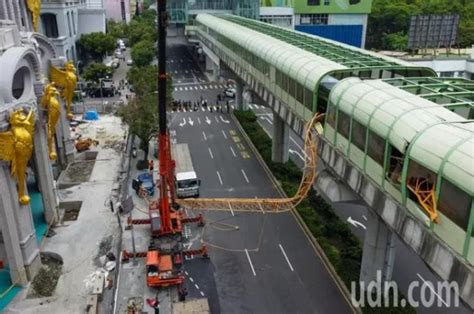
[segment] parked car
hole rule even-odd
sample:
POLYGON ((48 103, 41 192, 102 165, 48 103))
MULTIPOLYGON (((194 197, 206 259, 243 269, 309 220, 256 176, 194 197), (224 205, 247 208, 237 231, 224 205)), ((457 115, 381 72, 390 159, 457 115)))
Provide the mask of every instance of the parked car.
POLYGON ((133 60, 132 59, 128 59, 127 61, 127 65, 129 66, 133 65, 133 60))
POLYGON ((153 181, 153 177, 150 173, 146 172, 143 173, 138 175, 136 179, 132 180, 132 187, 136 192, 138 195, 141 187, 146 191, 149 196, 153 196, 155 191, 155 184, 153 181))
POLYGON ((229 97, 230 98, 235 98, 236 91, 235 88, 226 88, 224 91, 225 96, 229 97))

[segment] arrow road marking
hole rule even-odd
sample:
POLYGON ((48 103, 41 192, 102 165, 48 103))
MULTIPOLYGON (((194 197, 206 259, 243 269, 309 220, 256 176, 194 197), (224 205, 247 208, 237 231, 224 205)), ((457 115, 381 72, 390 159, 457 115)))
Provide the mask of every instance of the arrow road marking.
POLYGON ((180 127, 184 127, 182 126, 186 125, 186 120, 187 119, 183 118, 183 122, 179 124, 180 127))
POLYGON ((227 124, 231 123, 230 122, 229 120, 225 120, 223 117, 223 116, 220 115, 220 117, 221 121, 227 124))
POLYGON ((211 121, 206 115, 206 124, 207 122, 209 126, 211 123, 211 121))
POLYGON ((348 217, 347 222, 351 224, 355 227, 359 226, 363 228, 365 230, 367 230, 365 226, 361 223, 355 220, 354 221, 350 215, 349 218, 348 217))
POLYGON ((305 161, 305 160, 302 155, 298 152, 294 150, 290 149, 289 148, 289 152, 296 155, 301 159, 304 161, 305 161))
POLYGON ((192 117, 189 117, 189 121, 188 121, 191 126, 193 126, 194 122, 191 118, 192 117))
POLYGON ((269 123, 272 124, 274 123, 267 117, 265 116, 260 116, 260 119, 265 120, 269 123))

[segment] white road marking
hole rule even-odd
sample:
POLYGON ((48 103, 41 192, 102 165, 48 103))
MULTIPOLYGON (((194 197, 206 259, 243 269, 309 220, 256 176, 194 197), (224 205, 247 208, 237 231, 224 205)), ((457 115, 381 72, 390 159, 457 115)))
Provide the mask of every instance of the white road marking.
POLYGON ((305 161, 305 160, 302 155, 298 152, 294 150, 290 149, 289 148, 289 153, 291 153, 297 155, 301 160, 305 161))
POLYGON ((219 118, 218 120, 217 116, 215 116, 215 119, 218 124, 219 122, 219 118))
POLYGON ((191 118, 190 116, 188 119, 188 123, 192 126, 193 126, 194 122, 191 118))
MULTIPOLYGON (((265 211, 263 210, 263 206, 262 208, 260 201, 258 204, 259 204, 259 207, 263 214, 265 214, 265 211)), ((258 198, 259 197, 255 196, 255 199, 258 200, 258 198)))
POLYGON ((234 104, 233 106, 232 104, 231 106, 234 111, 235 107, 234 104))
POLYGON ((186 273, 184 274, 189 275, 187 271, 184 272, 186 273))
POLYGON ((238 157, 237 156, 232 147, 230 145, 230 149, 234 157, 238 157))
POLYGON ((225 139, 227 139, 227 136, 224 130, 222 130, 222 133, 225 139))
POLYGON ((253 265, 249 254, 247 249, 245 249, 245 252, 247 257, 252 270, 254 276, 256 276, 256 273, 253 265))
POLYGON ((260 119, 264 120, 271 124, 272 125, 273 124, 272 120, 265 116, 260 116, 260 119))
POLYGON ((176 74, 179 72, 176 70, 173 72, 176 74))
POLYGON ((220 175, 219 171, 216 171, 220 184, 223 185, 223 182, 220 175))
POLYGON ((360 222, 353 219, 352 218, 350 215, 347 219, 347 222, 351 224, 355 227, 357 228, 359 226, 363 228, 365 230, 367 230, 366 226, 361 223, 360 222))
POLYGON ((206 124, 207 122, 210 126, 211 123, 211 120, 206 116, 206 124))
POLYGON ((189 89, 186 87, 184 87, 185 91, 187 91, 189 89))
POLYGON ((183 118, 183 122, 179 124, 180 127, 184 127, 182 126, 186 125, 186 120, 187 119, 183 118))
POLYGON ((208 89, 208 86, 206 85, 205 84, 204 89, 208 89))
POLYGON ((228 203, 232 216, 236 216, 235 215, 233 211, 231 203, 230 202, 228 203))
POLYGON ((244 170, 242 168, 241 171, 247 183, 249 183, 249 180, 244 170))
POLYGON ((185 70, 185 73, 188 73, 188 70, 185 70))
POLYGON ((195 285, 196 289, 200 290, 199 289, 199 287, 196 283, 195 285))
POLYGON ((294 271, 294 269, 292 265, 289 260, 287 255, 281 244, 279 244, 279 246, 289 266, 292 272, 294 271))
POLYGON ((209 153, 212 159, 214 158, 213 155, 211 148, 208 148, 209 153))
POLYGON ((194 281, 192 277, 189 277, 189 279, 191 282, 195 282, 194 281))
POLYGON ((248 107, 252 110, 253 110, 253 106, 250 104, 248 104, 248 107))
POLYGON ((204 107, 201 107, 201 109, 204 113, 205 110, 204 107))
POLYGON ((222 115, 218 116, 220 117, 221 121, 227 124, 231 123, 230 122, 229 120, 225 120, 222 115))
POLYGON ((367 217, 365 215, 361 216, 363 217, 363 219, 367 221, 367 217))
POLYGON ((178 91, 178 88, 176 87, 175 86, 174 91, 178 91))
POLYGON ((179 91, 182 91, 184 89, 181 87, 180 86, 179 91))
POLYGON ((201 124, 201 121, 199 117, 197 117, 198 124, 201 124))
POLYGON ((203 86, 199 86, 199 87, 202 91, 203 87, 203 86))
MULTIPOLYGON (((205 140, 207 141, 207 138, 205 132, 203 131, 202 133, 205 140)), ((212 155, 212 154, 211 153, 211 155, 212 155)))
POLYGON ((183 112, 187 112, 187 109, 185 108, 183 108, 183 112))
POLYGON ((445 306, 449 307, 449 306, 441 296, 434 290, 432 282, 426 281, 418 272, 417 275, 428 287, 438 298, 445 306))
POLYGON ((290 140, 302 151, 303 151, 302 147, 290 136, 290 140))
POLYGON ((205 294, 201 291, 200 292, 201 296, 203 296, 204 298, 205 294))

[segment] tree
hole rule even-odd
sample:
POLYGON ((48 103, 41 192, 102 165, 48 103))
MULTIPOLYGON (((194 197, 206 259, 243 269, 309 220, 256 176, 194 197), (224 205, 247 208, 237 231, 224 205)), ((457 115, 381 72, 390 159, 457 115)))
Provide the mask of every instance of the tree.
POLYGON ((369 16, 367 43, 368 48, 383 49, 402 49, 402 39, 408 34, 410 16, 422 14, 444 14, 455 13, 460 14, 461 18, 459 28, 458 41, 461 47, 469 47, 474 41, 474 2, 471 0, 373 0, 372 12, 369 16))
POLYGON ((113 21, 115 20, 108 20, 107 23, 107 34, 108 34, 114 38, 114 40, 125 38, 127 33, 127 26, 125 23, 117 22, 113 21))
MULTIPOLYGON (((158 96, 157 92, 158 82, 158 68, 155 66, 148 66, 141 68, 133 66, 127 74, 127 79, 134 87, 136 96, 130 100, 126 106, 122 107, 119 113, 125 123, 129 124, 129 132, 139 138, 141 142, 140 149, 144 150, 146 156, 148 156, 148 150, 149 142, 158 131, 158 96)), ((166 104, 168 108, 171 105, 173 88, 171 76, 167 75, 167 95, 166 104)))
POLYGON ((111 53, 115 50, 116 44, 114 37, 108 34, 105 34, 101 32, 92 32, 94 33, 85 34, 81 35, 79 41, 79 45, 85 50, 86 54, 90 55, 94 60, 98 61, 102 61, 102 58, 107 54, 111 53))
POLYGON ((152 41, 144 40, 137 43, 132 47, 131 56, 135 65, 138 67, 144 67, 148 65, 150 65, 154 58, 155 54, 155 50, 154 45, 152 41))
POLYGON ((159 122, 157 106, 157 94, 150 93, 142 96, 137 96, 130 100, 127 105, 120 109, 119 114, 124 122, 128 124, 130 134, 137 136, 140 140, 140 148, 145 152, 145 156, 144 160, 147 160, 149 148, 149 141, 158 133, 158 124, 159 122))
POLYGON ((100 63, 92 62, 94 63, 90 63, 87 67, 86 66, 82 75, 82 77, 87 81, 91 81, 97 83, 99 83, 99 79, 101 78, 105 78, 106 76, 111 77, 112 77, 113 71, 111 68, 101 63, 100 63))
POLYGON ((127 28, 127 37, 129 40, 129 45, 132 46, 139 42, 143 40, 156 41, 157 37, 157 32, 154 26, 154 21, 152 25, 144 19, 137 18, 137 19, 132 20, 129 24, 127 28))

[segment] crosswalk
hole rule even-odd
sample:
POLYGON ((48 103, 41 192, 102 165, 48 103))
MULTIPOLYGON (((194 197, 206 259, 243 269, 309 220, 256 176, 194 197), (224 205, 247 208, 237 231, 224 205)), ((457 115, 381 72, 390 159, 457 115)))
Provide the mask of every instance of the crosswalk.
MULTIPOLYGON (((180 91, 192 91, 203 90, 222 89, 226 88, 226 86, 222 84, 205 84, 201 85, 197 85, 183 86, 178 86, 174 87, 174 90, 175 92, 180 91)), ((229 88, 235 88, 235 85, 230 85, 229 88)))
MULTIPOLYGON (((195 108, 194 110, 192 106, 188 107, 177 107, 173 108, 172 112, 220 112, 221 110, 220 106, 210 105, 206 106, 196 106, 196 110, 195 108)), ((248 108, 252 110, 265 109, 266 109, 266 107, 262 105, 252 104, 247 104, 248 108)), ((222 105, 222 111, 226 111, 226 104, 222 105)), ((230 106, 234 111, 235 107, 232 103, 230 106)))

